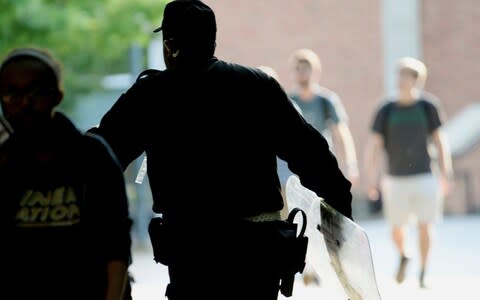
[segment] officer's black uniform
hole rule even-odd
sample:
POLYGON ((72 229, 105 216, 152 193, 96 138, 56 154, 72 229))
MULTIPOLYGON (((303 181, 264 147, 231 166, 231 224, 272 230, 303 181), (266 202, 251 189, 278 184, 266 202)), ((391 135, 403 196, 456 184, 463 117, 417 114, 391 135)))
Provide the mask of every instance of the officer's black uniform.
POLYGON ((169 229, 162 246, 169 255, 168 261, 171 283, 169 290, 169 299, 187 299, 191 294, 213 299, 255 299, 261 295, 266 299, 276 299, 278 292, 277 269, 283 259, 271 239, 272 229, 267 225, 242 221, 247 217, 283 209, 283 202, 276 164, 276 156, 288 162, 289 169, 300 177, 301 182, 347 216, 351 216, 351 184, 343 175, 323 136, 300 116, 279 83, 259 70, 212 58, 184 68, 150 73, 140 79, 124 93, 102 119, 95 131, 106 139, 114 150, 124 168, 146 151, 149 181, 153 195, 153 211, 162 213, 169 229))

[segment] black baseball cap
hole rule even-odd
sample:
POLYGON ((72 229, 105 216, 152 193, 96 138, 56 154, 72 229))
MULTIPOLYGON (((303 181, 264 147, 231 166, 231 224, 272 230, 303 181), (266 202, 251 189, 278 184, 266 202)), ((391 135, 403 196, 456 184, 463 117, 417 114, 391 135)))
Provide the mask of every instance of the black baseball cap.
POLYGON ((217 29, 215 15, 212 9, 202 1, 198 0, 175 0, 170 2, 165 6, 162 23, 160 27, 154 30, 154 32, 163 31, 164 36, 166 36, 182 40, 192 40, 207 39, 211 41, 215 41, 217 29))

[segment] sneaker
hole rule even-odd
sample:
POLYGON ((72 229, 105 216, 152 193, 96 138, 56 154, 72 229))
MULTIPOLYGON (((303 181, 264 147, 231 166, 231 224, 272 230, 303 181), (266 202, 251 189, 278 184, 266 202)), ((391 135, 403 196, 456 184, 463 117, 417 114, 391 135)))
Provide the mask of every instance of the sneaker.
POLYGON ((318 286, 320 286, 320 279, 315 273, 311 272, 306 272, 308 273, 304 273, 302 277, 303 277, 303 281, 305 285, 309 285, 312 284, 318 286))
POLYGON ((400 261, 396 276, 396 279, 397 283, 402 283, 405 279, 406 269, 408 264, 410 260, 410 258, 405 256, 400 257, 400 261))
POLYGON ((429 288, 428 287, 428 286, 425 281, 425 269, 423 269, 420 271, 419 280, 419 284, 420 288, 425 289, 429 288))

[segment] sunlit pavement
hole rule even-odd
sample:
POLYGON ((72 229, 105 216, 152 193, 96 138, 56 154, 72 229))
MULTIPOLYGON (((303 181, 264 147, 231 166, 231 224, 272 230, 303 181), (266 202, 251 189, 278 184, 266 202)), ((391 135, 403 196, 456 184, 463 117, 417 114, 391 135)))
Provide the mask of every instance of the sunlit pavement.
MULTIPOLYGON (((480 299, 480 216, 452 216, 445 218, 443 222, 436 227, 436 235, 432 246, 431 267, 427 274, 428 289, 419 289, 417 280, 418 272, 418 264, 416 244, 416 233, 413 228, 408 243, 412 251, 413 258, 407 271, 407 280, 399 286, 393 278, 398 259, 389 236, 389 229, 382 219, 363 221, 358 222, 366 230, 370 238, 379 289, 383 300, 410 299, 456 299, 480 299)), ((147 248, 135 247, 133 264, 131 269, 136 281, 132 286, 134 300, 143 300, 164 299, 164 293, 168 278, 166 267, 154 263, 151 254, 151 249, 147 248)), ((313 299, 344 300, 348 299, 332 278, 324 279, 321 286, 305 286, 299 276, 295 284, 293 297, 287 298, 280 295, 279 299, 313 299)), ((216 278, 212 278, 213 283, 216 278)))

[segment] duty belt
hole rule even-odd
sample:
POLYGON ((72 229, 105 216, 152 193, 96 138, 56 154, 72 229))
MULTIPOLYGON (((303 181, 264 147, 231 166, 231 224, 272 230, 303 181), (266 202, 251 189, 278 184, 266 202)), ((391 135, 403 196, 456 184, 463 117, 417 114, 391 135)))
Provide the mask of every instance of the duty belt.
POLYGON ((280 211, 277 211, 273 212, 267 212, 263 213, 253 216, 245 217, 244 220, 252 222, 265 222, 276 221, 281 220, 281 216, 280 211))

